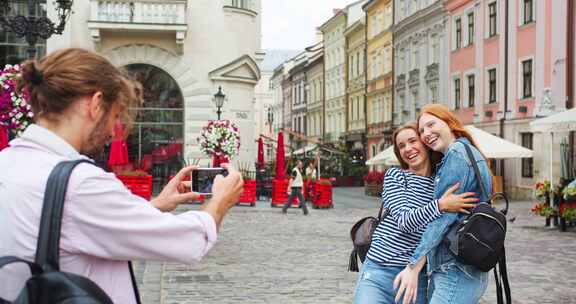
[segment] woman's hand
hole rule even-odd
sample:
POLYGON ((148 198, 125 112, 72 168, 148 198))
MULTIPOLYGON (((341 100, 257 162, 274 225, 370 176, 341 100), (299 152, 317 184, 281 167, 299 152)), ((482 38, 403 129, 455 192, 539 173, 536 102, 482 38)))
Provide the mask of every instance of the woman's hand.
POLYGON ((189 166, 180 170, 168 183, 157 197, 151 201, 152 205, 163 212, 171 211, 175 209, 179 204, 193 201, 200 195, 190 191, 190 186, 191 182, 182 180, 186 177, 190 175, 192 171, 196 169, 196 166, 189 166))
POLYGON ((469 214, 468 209, 475 207, 476 205, 470 203, 475 203, 479 201, 479 199, 474 197, 475 193, 473 192, 467 192, 459 194, 453 194, 458 188, 460 184, 458 183, 447 189, 438 202, 438 206, 440 211, 445 212, 449 212, 456 213, 460 212, 462 213, 469 214))
POLYGON ((397 288, 397 294, 395 299, 395 303, 398 303, 404 294, 403 304, 416 303, 418 293, 419 273, 419 269, 412 269, 407 265, 406 268, 396 276, 392 287, 396 290, 397 288))

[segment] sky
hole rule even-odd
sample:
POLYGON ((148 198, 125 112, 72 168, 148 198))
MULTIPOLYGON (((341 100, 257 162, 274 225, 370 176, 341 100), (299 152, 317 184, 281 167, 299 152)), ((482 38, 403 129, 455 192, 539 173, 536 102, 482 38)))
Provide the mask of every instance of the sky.
POLYGON ((316 42, 315 37, 316 29, 326 21, 333 15, 332 10, 336 8, 343 8, 347 5, 352 3, 356 0, 262 0, 262 45, 263 49, 281 49, 304 50, 304 48, 312 45, 316 42))

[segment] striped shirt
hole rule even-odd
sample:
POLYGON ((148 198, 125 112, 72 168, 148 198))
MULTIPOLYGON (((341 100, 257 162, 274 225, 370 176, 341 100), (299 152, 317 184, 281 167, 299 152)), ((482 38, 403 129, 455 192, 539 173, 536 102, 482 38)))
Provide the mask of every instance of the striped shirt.
POLYGON ((388 216, 382 221, 374 232, 370 249, 367 256, 371 261, 384 266, 392 266, 405 267, 418 244, 427 225, 441 215, 437 200, 433 200, 434 196, 434 177, 425 177, 397 168, 389 168, 385 175, 382 196, 384 207, 389 210, 388 216))

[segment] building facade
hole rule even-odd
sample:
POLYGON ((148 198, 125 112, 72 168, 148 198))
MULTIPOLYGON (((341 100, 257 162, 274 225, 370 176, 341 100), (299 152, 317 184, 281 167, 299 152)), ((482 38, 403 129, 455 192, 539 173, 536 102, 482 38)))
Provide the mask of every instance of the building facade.
POLYGON ((367 81, 366 93, 367 101, 366 106, 367 120, 367 159, 371 158, 391 145, 393 101, 393 35, 392 31, 393 19, 393 6, 394 2, 390 0, 371 0, 362 7, 366 13, 367 47, 367 53, 366 51, 367 63, 366 69, 367 81))
MULTIPOLYGON (((48 52, 67 47, 80 47, 95 51, 108 58, 113 64, 125 68, 144 84, 145 102, 135 123, 135 128, 128 141, 131 161, 138 161, 164 154, 166 150, 178 150, 179 157, 186 159, 209 159, 200 152, 197 139, 203 126, 211 119, 216 119, 216 109, 211 100, 220 86, 228 98, 222 109, 222 119, 228 119, 237 124, 240 130, 242 143, 240 153, 234 160, 253 163, 256 158, 254 111, 255 86, 260 78, 259 62, 264 58, 260 49, 261 41, 261 5, 259 0, 240 1, 232 0, 204 1, 175 0, 170 2, 141 0, 130 1, 120 0, 102 1, 74 1, 73 12, 63 35, 52 37, 47 44, 48 52)), ((53 20, 55 13, 53 1, 47 1, 49 15, 53 20)))
POLYGON ((511 159, 492 163, 496 175, 504 174, 505 190, 515 198, 531 198, 533 186, 537 181, 549 179, 550 166, 548 149, 537 149, 535 144, 554 147, 552 170, 559 173, 560 140, 569 134, 558 134, 553 142, 549 134, 531 133, 529 123, 537 117, 547 116, 566 107, 567 93, 567 23, 568 1, 536 0, 516 1, 490 0, 481 1, 461 1, 453 0, 444 2, 448 17, 448 25, 450 34, 449 105, 465 124, 473 124, 491 133, 534 150, 534 157, 530 159, 511 159))
POLYGON ((397 0, 395 8, 394 43, 395 48, 394 61, 395 83, 395 101, 393 117, 395 128, 411 121, 414 121, 423 105, 430 103, 446 103, 448 92, 447 86, 448 80, 448 56, 441 56, 447 53, 448 47, 448 36, 446 30, 446 18, 443 6, 443 0, 423 1, 397 0))
POLYGON ((274 70, 286 60, 297 54, 297 51, 287 50, 265 50, 265 55, 264 59, 260 65, 261 77, 255 88, 254 115, 255 135, 258 138, 261 134, 269 137, 273 137, 275 133, 272 126, 274 115, 273 105, 275 104, 276 93, 275 88, 275 84, 273 80, 274 70))
POLYGON ((288 135, 293 143, 292 147, 297 150, 307 144, 300 139, 305 137, 307 126, 307 97, 306 86, 307 82, 306 75, 306 68, 308 61, 307 53, 306 51, 293 58, 294 64, 293 68, 289 71, 292 87, 292 110, 291 114, 292 124, 292 128, 290 129, 293 133, 288 134, 288 135))
POLYGON ((307 121, 306 135, 309 140, 313 141, 317 141, 321 140, 324 129, 324 114, 323 116, 324 102, 324 51, 322 42, 308 48, 309 56, 308 62, 306 68, 307 90, 308 101, 307 106, 307 121))
POLYGON ((365 161, 366 131, 365 106, 366 102, 365 93, 366 82, 365 65, 366 60, 365 56, 366 52, 366 31, 364 11, 362 10, 362 6, 366 1, 361 1, 347 7, 347 27, 345 32, 346 44, 346 115, 346 147, 350 154, 353 160, 365 161))
POLYGON ((325 98, 325 123, 324 142, 329 143, 338 143, 345 132, 346 99, 345 82, 345 38, 344 33, 346 26, 346 15, 345 10, 337 10, 334 16, 320 27, 323 35, 324 52, 325 98))

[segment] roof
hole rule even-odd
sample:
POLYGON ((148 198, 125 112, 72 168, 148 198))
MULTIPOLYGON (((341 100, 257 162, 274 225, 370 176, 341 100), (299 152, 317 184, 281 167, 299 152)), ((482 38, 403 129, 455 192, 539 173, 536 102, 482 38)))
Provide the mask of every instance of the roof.
POLYGON ((295 50, 268 49, 270 50, 265 50, 266 55, 265 55, 264 59, 260 65, 263 72, 273 72, 276 68, 287 60, 297 55, 301 51, 295 50))

